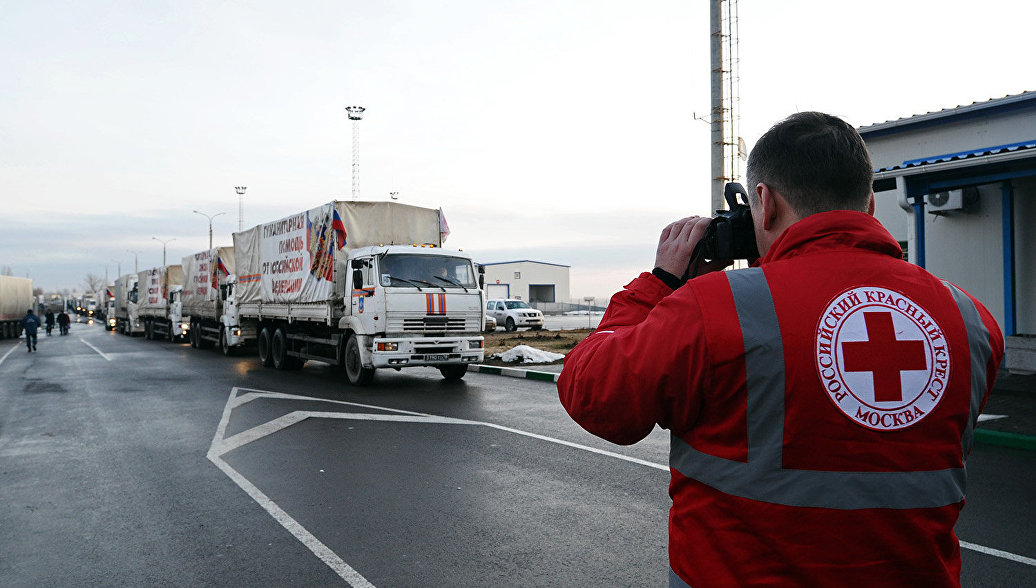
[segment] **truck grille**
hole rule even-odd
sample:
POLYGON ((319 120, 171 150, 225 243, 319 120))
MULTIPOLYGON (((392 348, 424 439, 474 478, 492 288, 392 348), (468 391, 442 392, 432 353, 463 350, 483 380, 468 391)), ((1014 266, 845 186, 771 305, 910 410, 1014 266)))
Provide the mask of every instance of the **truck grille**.
POLYGON ((458 316, 426 316, 422 315, 394 318, 388 321, 386 330, 390 333, 425 333, 429 334, 444 333, 460 333, 464 332, 477 333, 481 331, 483 326, 479 324, 481 318, 479 314, 465 314, 458 316))

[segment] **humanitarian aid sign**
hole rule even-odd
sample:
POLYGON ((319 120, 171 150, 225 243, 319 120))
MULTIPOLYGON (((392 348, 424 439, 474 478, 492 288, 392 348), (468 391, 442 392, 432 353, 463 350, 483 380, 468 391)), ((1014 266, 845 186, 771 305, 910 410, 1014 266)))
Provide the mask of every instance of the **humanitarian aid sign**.
POLYGON ((855 423, 873 430, 887 431, 902 429, 918 423, 934 410, 944 396, 949 372, 949 353, 942 329, 925 309, 899 292, 877 287, 857 287, 839 294, 826 307, 817 325, 815 340, 818 373, 829 398, 839 410, 855 423))
POLYGON ((260 237, 260 269, 262 299, 271 302, 315 302, 329 299, 333 289, 335 252, 345 245, 345 229, 332 203, 305 212, 263 225, 260 237))

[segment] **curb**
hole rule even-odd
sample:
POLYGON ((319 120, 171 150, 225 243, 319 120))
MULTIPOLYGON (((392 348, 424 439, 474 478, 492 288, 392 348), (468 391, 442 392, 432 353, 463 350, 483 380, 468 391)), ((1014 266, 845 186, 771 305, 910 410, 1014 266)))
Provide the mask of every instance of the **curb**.
MULTIPOLYGON (((974 440, 978 443, 1032 451, 1036 451, 1036 436, 980 428, 976 428, 974 432, 974 440)), ((481 373, 557 383, 560 373, 536 371, 525 369, 482 365, 471 365, 470 370, 481 373)))
POLYGON ((515 368, 480 365, 473 365, 468 368, 475 372, 519 378, 551 382, 556 383, 560 374, 551 372, 544 372, 515 368))
POLYGON ((980 428, 976 428, 974 432, 974 438, 977 443, 1027 450, 1032 451, 1036 451, 1036 436, 980 428))

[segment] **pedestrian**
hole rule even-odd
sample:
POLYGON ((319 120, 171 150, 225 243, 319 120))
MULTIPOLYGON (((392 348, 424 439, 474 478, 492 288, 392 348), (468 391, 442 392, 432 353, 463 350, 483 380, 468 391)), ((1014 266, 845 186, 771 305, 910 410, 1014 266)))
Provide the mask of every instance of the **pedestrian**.
POLYGON ((22 322, 25 334, 28 352, 32 352, 36 350, 37 344, 37 334, 38 328, 41 324, 39 318, 34 313, 33 309, 28 309, 26 315, 23 317, 22 322))
POLYGON ((53 327, 55 323, 55 317, 53 311, 47 309, 45 316, 45 324, 47 336, 51 336, 53 327))
POLYGON ((69 331, 70 319, 69 315, 63 310, 57 315, 57 321, 59 326, 59 330, 61 335, 67 335, 69 331))
POLYGON ((965 460, 971 449, 974 428, 1004 354, 1003 334, 988 310, 964 291, 903 260, 900 245, 874 217, 873 165, 856 129, 834 116, 802 111, 774 125, 753 148, 747 166, 748 200, 760 259, 749 268, 724 272, 710 264, 698 278, 680 280, 711 219, 692 217, 673 222, 661 233, 653 272, 641 274, 613 297, 599 328, 568 355, 557 386, 562 404, 584 429, 614 443, 631 444, 645 438, 656 424, 671 431, 669 527, 670 586, 960 586, 961 558, 954 525, 964 504, 965 460))

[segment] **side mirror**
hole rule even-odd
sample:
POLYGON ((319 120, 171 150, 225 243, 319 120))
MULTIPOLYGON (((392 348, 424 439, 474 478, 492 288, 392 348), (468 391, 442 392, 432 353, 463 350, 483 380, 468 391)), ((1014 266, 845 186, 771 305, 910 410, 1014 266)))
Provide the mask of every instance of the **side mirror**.
POLYGON ((364 260, 357 258, 352 260, 351 259, 350 265, 351 263, 351 266, 354 270, 362 268, 365 266, 364 260))
POLYGON ((355 267, 355 265, 358 260, 353 261, 354 266, 353 275, 352 274, 353 282, 353 289, 358 290, 362 288, 363 284, 363 279, 361 270, 355 267))
POLYGON ((485 289, 485 267, 481 264, 477 264, 477 269, 479 276, 479 288, 483 290, 485 289))

